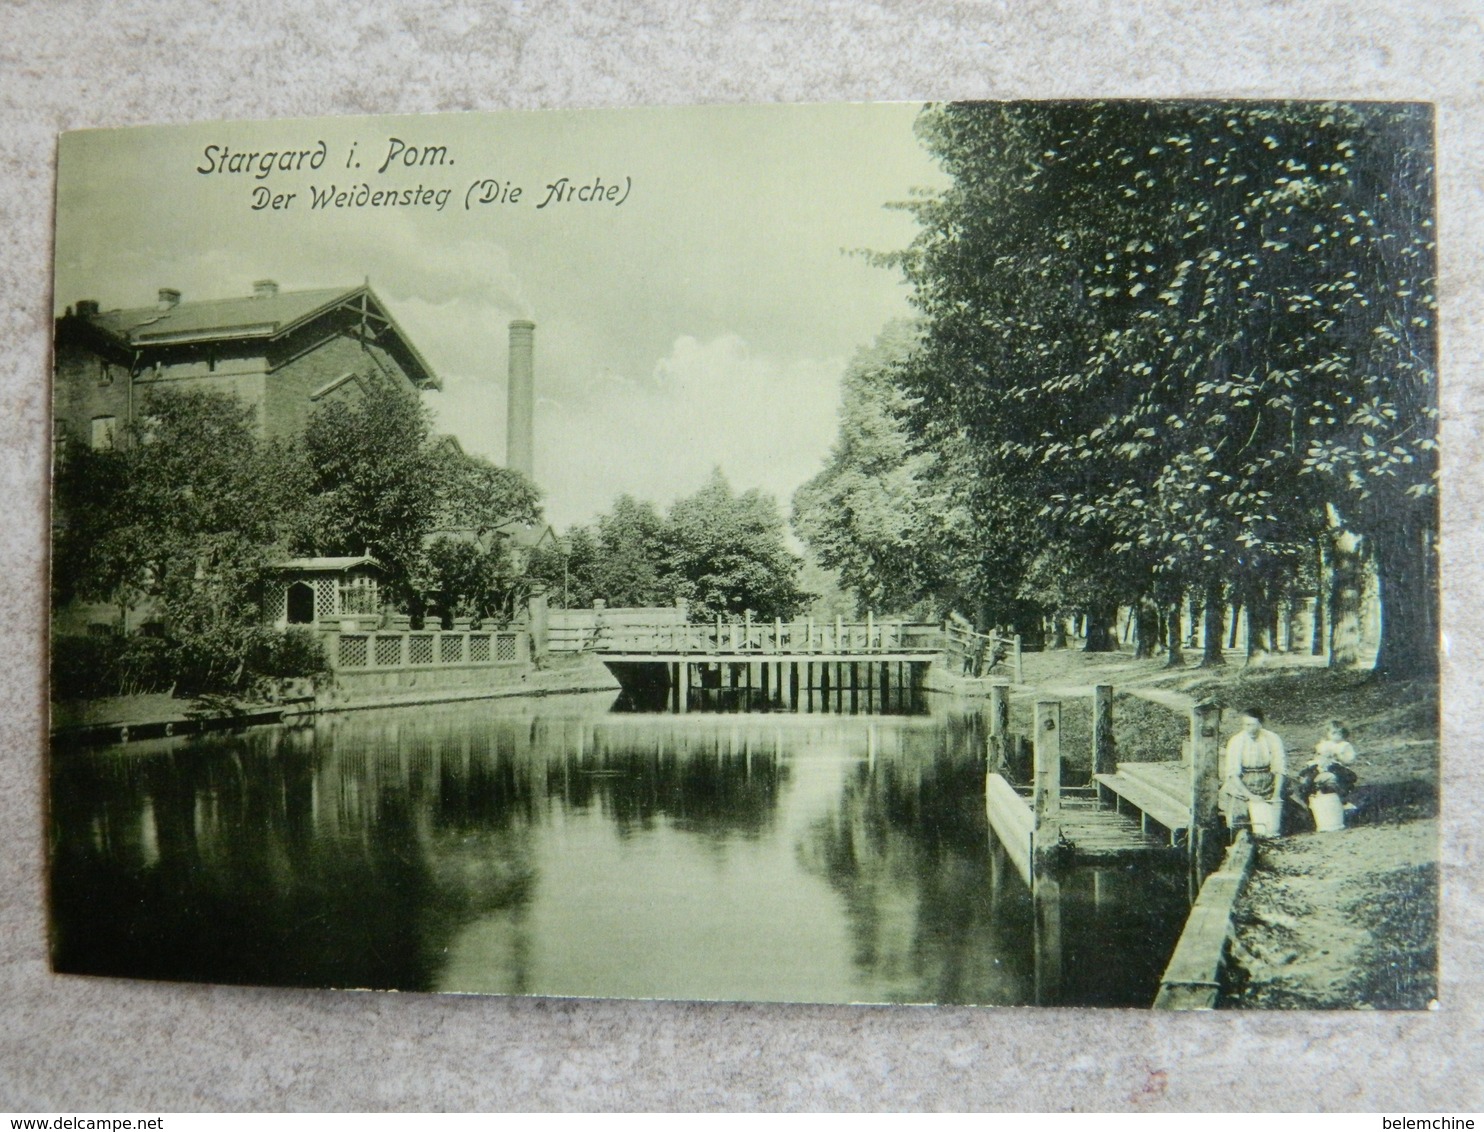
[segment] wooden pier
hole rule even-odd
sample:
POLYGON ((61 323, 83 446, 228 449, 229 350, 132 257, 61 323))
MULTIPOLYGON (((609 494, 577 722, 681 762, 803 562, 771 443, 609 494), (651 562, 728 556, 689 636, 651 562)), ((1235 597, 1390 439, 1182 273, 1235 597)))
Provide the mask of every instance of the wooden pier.
POLYGON ((1067 786, 1062 783, 1061 701, 1037 700, 1032 733, 1032 780, 1029 786, 1015 787, 1002 771, 1017 740, 1009 734, 1008 688, 993 687, 990 706, 990 770, 986 778, 986 812, 991 826, 1024 879, 1034 889, 1046 872, 1062 866, 1150 856, 1181 849, 1194 861, 1205 862, 1222 840, 1216 825, 1217 753, 1220 708, 1197 704, 1191 711, 1191 739, 1183 759, 1156 763, 1116 762, 1112 730, 1112 686, 1100 685, 1094 689, 1093 770, 1091 786, 1067 786))

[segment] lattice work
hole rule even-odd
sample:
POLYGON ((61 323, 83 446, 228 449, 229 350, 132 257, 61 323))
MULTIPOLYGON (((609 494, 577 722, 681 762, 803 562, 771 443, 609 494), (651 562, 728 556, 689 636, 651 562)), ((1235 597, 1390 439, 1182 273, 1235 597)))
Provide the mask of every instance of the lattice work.
POLYGON ((339 667, 363 667, 367 665, 368 657, 368 639, 364 636, 342 636, 339 640, 339 667))
POLYGON ((377 666, 395 666, 401 664, 402 652, 402 635, 380 636, 375 641, 375 658, 377 666))
POLYGON ((270 620, 282 622, 287 620, 288 614, 288 592, 286 587, 278 587, 271 599, 272 605, 270 612, 270 620))
POLYGON ((462 660, 463 648, 463 637, 460 633, 441 636, 439 644, 439 658, 441 663, 455 663, 462 660))
POLYGON ((433 660, 433 637, 428 634, 413 634, 408 637, 408 644, 409 652, 408 663, 412 665, 424 665, 431 664, 433 660))
POLYGON ((517 659, 517 648, 516 635, 512 633, 499 633, 496 639, 496 661, 513 661, 517 659))
POLYGON ((488 662, 491 657, 491 645, 490 634, 470 634, 469 639, 469 661, 474 662, 488 662))
POLYGON ((315 580, 316 599, 315 604, 316 616, 318 620, 330 620, 338 615, 338 597, 336 580, 332 577, 322 577, 315 580))

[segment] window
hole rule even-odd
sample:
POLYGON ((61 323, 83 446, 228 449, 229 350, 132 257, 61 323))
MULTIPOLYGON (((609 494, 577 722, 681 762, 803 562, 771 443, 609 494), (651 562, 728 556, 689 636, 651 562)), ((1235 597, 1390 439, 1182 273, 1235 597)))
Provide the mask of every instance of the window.
POLYGON ((91 448, 96 451, 109 450, 115 448, 116 424, 116 418, 112 416, 100 416, 92 419, 90 441, 91 448))
POLYGON ((103 386, 111 385, 114 379, 113 368, 105 358, 98 358, 99 372, 98 383, 103 386))

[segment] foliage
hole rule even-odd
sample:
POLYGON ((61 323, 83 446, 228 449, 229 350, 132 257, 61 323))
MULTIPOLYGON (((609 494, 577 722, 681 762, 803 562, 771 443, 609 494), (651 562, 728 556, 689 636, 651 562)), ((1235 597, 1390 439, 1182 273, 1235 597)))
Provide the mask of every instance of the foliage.
POLYGON ((466 530, 481 538, 509 524, 533 524, 541 519, 540 493, 533 483, 518 471, 497 466, 485 459, 464 453, 452 438, 444 437, 431 444, 428 451, 428 470, 437 500, 438 526, 443 529, 466 530))
POLYGON ((784 523, 775 499, 755 489, 735 495, 719 469, 696 494, 675 501, 667 517, 665 544, 668 574, 676 596, 690 599, 692 616, 703 619, 718 614, 739 616, 750 610, 754 616, 766 619, 790 617, 809 597, 799 589, 796 580, 802 561, 787 548, 784 539, 784 523))
POLYGON ((327 670, 322 653, 262 626, 262 600, 275 561, 287 554, 374 554, 386 568, 386 589, 405 598, 418 597, 414 583, 427 579, 442 599, 478 615, 508 620, 529 588, 515 573, 502 543, 458 562, 438 543, 425 554, 424 543, 434 526, 471 532, 487 541, 502 524, 539 519, 537 490, 523 477, 462 453, 453 442, 429 439, 427 415, 416 398, 378 380, 364 398, 320 407, 300 440, 269 443, 259 439, 255 411, 229 395, 191 390, 155 392, 117 450, 100 451, 63 439, 57 471, 53 600, 58 606, 75 599, 113 603, 123 612, 150 603, 165 631, 164 643, 74 645, 58 672, 61 686, 112 689, 170 686, 197 693, 242 691, 261 676, 315 676, 327 670))
POLYGON ((706 619, 719 614, 739 617, 750 610, 757 618, 790 617, 810 598, 797 585, 801 560, 786 547, 783 518, 775 500, 755 490, 735 494, 718 469, 696 494, 677 500, 664 517, 649 503, 620 495, 611 511, 589 526, 575 526, 566 533, 563 548, 546 551, 534 566, 554 594, 566 588, 568 607, 585 606, 600 598, 612 606, 668 605, 681 598, 689 600, 692 618, 706 619))
POLYGON ((394 592, 408 593, 421 556, 424 540, 436 520, 440 500, 435 474, 437 463, 429 451, 430 414, 416 397, 385 378, 375 378, 363 397, 326 403, 311 416, 302 439, 308 495, 297 539, 299 551, 321 555, 371 554, 384 566, 384 584, 394 592))
POLYGON ((911 282, 924 320, 923 346, 899 372, 910 437, 920 447, 968 443, 968 475, 1033 508, 1012 509, 1015 539, 1039 551, 1019 565, 1030 594, 1049 605, 1088 601, 1087 587, 1113 601, 1176 600, 1183 590, 1231 582, 1239 592, 1268 601, 1324 529, 1327 503, 1372 544, 1388 601, 1387 642, 1423 664, 1435 653, 1430 533, 1435 530, 1435 376, 1431 140, 1425 107, 1374 104, 1024 103, 934 107, 920 121, 921 137, 954 180, 948 191, 909 203, 922 228, 911 249, 893 259, 911 282), (1062 578, 1030 571, 1033 560, 1063 562, 1062 578))
POLYGON ((942 595, 947 568, 940 531, 949 504, 944 491, 930 479, 935 456, 913 451, 900 420, 906 400, 894 381, 893 369, 905 360, 918 342, 912 325, 898 321, 887 326, 872 347, 859 351, 843 375, 839 436, 824 469, 794 494, 793 526, 823 567, 838 571, 841 585, 855 595, 858 611, 905 612, 942 595))
POLYGON ((266 630, 259 634, 251 664, 252 671, 261 676, 274 679, 319 679, 329 674, 330 666, 327 651, 319 636, 312 630, 299 626, 291 626, 281 632, 266 630))
POLYGON ((160 638, 109 634, 59 637, 54 641, 51 656, 51 686, 54 699, 92 698, 167 691, 175 684, 173 646, 160 638))
POLYGON ((454 616, 508 622, 529 593, 529 579, 514 570, 508 548, 497 539, 488 549, 468 540, 441 537, 434 540, 425 551, 418 587, 438 611, 454 616))

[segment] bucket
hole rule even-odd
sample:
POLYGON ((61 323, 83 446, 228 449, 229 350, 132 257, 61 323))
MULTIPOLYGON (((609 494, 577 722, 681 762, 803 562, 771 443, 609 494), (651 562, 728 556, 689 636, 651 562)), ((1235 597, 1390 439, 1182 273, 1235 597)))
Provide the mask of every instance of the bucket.
POLYGON ((1342 804, 1338 794, 1326 792, 1315 792, 1310 798, 1308 803, 1316 824, 1317 831, 1322 832, 1338 831, 1344 828, 1344 818, 1342 804))
POLYGON ((1249 800, 1249 816, 1252 833, 1257 836, 1278 836, 1278 824, 1279 814, 1277 805, 1254 798, 1249 800))

